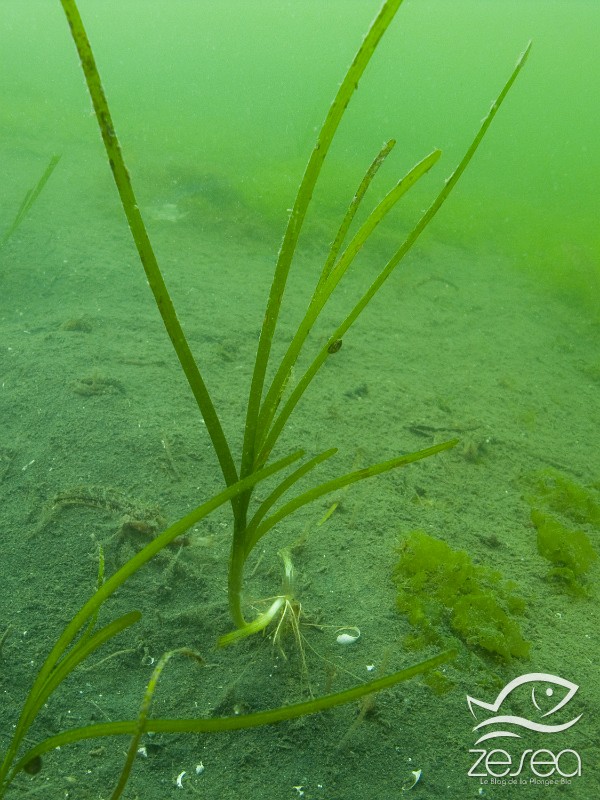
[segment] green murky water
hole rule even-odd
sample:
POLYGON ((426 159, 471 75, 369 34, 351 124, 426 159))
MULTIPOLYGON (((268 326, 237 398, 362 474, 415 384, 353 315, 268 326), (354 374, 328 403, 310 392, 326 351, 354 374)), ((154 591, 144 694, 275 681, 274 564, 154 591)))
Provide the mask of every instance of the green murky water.
MULTIPOLYGON (((293 546, 305 662, 290 635, 281 650, 262 639, 215 651, 216 637, 230 629, 226 595, 230 518, 225 509, 198 526, 189 546, 160 555, 111 601, 111 615, 139 607, 144 619, 68 682, 42 713, 31 739, 94 722, 135 718, 153 660, 172 647, 192 646, 206 656, 207 668, 171 661, 155 697, 154 716, 227 715, 273 707, 342 688, 413 663, 453 641, 461 654, 444 672, 445 695, 416 681, 376 697, 372 707, 348 707, 277 727, 226 735, 148 738, 125 796, 163 799, 180 794, 175 780, 208 798, 386 799, 398 796, 422 769, 415 796, 434 798, 570 796, 587 800, 598 795, 597 683, 598 563, 592 560, 573 585, 539 554, 530 506, 537 504, 600 551, 597 517, 600 465, 597 452, 600 268, 597 34, 600 8, 595 1, 406 0, 361 81, 324 166, 285 298, 273 353, 281 354, 304 310, 342 215, 369 163, 389 137, 398 141, 368 192, 363 217, 401 175, 436 146, 444 152, 438 164, 390 215, 360 256, 308 340, 313 355, 373 279, 457 163, 528 41, 534 40, 530 58, 463 179, 417 245, 327 362, 287 430, 279 450, 340 448, 335 464, 319 480, 458 436, 455 450, 325 498, 274 529, 247 568, 247 614, 252 617, 280 587, 277 548, 293 546), (443 611, 425 651, 408 648, 411 625, 397 610, 393 575, 399 546, 414 529, 422 529, 514 582, 525 608, 511 613, 530 646, 530 658, 494 659, 479 628, 462 640, 443 611), (506 683, 526 673, 551 673, 581 687, 557 723, 583 713, 580 723, 558 734, 530 734, 505 746, 513 758, 530 747, 579 753, 582 775, 538 784, 529 762, 507 784, 491 780, 501 767, 468 777, 475 737, 465 695, 491 703, 506 683), (575 495, 555 505, 540 494, 543 481, 569 480, 588 495, 587 515, 578 515, 575 495), (344 649, 335 639, 341 626, 360 627, 361 639, 344 649)), ((123 219, 78 62, 58 0, 0 2, 0 149, 3 165, 0 216, 3 232, 54 153, 62 159, 27 217, 0 253, 1 406, 0 477, 2 548, 0 603, 2 733, 7 737, 34 673, 68 619, 95 588, 99 542, 104 547, 109 575, 153 533, 137 522, 173 521, 223 487, 206 431, 166 338, 123 219), (82 486, 94 503, 62 503, 56 499, 81 497, 82 486)), ((173 299, 236 455, 240 449, 250 373, 274 262, 297 186, 334 92, 380 4, 369 0, 278 2, 81 0, 84 16, 141 208, 173 299)), ((106 798, 121 767, 124 742, 109 739, 66 748, 47 757, 39 774, 17 779, 28 797, 106 798)), ((521 696, 510 713, 532 716, 521 696)), ((573 771, 571 753, 561 771, 573 771)))

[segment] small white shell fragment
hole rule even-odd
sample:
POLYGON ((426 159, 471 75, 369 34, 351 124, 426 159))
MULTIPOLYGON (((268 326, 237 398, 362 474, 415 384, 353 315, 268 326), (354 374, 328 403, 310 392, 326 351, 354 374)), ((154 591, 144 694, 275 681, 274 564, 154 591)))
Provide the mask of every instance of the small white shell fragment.
POLYGON ((196 765, 195 770, 196 774, 199 775, 203 773, 205 769, 205 768, 202 762, 200 762, 200 763, 196 765))
POLYGON ((182 771, 177 777, 175 782, 178 789, 179 788, 183 788, 183 782, 182 784, 183 779, 187 773, 185 772, 187 771, 182 771))
POLYGON ((411 777, 407 779, 401 789, 403 792, 411 790, 419 781, 422 775, 422 769, 411 771, 410 775, 411 777))
POLYGON ((339 628, 338 631, 352 631, 352 633, 347 632, 339 634, 336 638, 337 643, 341 645, 347 645, 355 643, 359 639, 361 635, 359 627, 348 627, 346 628, 339 628))

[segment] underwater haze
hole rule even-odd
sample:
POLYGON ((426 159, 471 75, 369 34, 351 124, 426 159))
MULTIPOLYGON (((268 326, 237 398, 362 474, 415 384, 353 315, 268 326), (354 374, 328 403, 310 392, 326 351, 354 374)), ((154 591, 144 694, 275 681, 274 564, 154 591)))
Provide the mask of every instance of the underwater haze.
MULTIPOLYGON (((461 442, 448 452, 334 493, 277 526, 245 570, 247 613, 263 611, 280 584, 279 549, 293 550, 303 622, 281 645, 272 633, 216 650, 217 638, 231 629, 226 584, 232 521, 227 507, 203 521, 178 550, 166 549, 116 595, 114 610, 141 609, 144 620, 76 672, 44 709, 31 734, 35 742, 66 728, 135 717, 154 664, 163 652, 188 645, 203 654, 207 665, 168 664, 151 711, 155 717, 234 716, 335 692, 456 647, 456 661, 362 703, 255 730, 209 735, 146 736, 125 797, 164 800, 188 792, 212 800, 388 800, 410 793, 426 799, 599 797, 599 708, 600 396, 600 69, 598 0, 405 0, 375 53, 342 120, 315 191, 283 303, 273 354, 281 356, 303 315, 338 226, 366 170, 386 140, 397 140, 362 202, 360 222, 408 169, 438 146, 442 158, 393 210, 363 249, 307 340, 313 356, 373 280, 457 165, 530 40, 531 54, 467 169, 427 230, 327 361, 290 422, 275 458, 301 448, 310 455, 337 446, 337 475, 457 437, 461 442), (473 767, 478 737, 466 696, 491 704, 509 682, 527 674, 559 677, 579 687, 569 705, 554 712, 556 724, 578 723, 551 734, 524 728, 504 746, 513 758, 512 775, 497 765, 473 767), (526 748, 553 754, 550 768, 518 760, 526 748), (340 645, 338 635, 359 630, 357 641, 340 645)), ((0 0, 0 333, 0 657, 0 743, 8 736, 36 671, 67 621, 96 588, 100 544, 109 575, 148 542, 131 534, 131 517, 152 535, 224 488, 203 422, 165 334, 123 216, 76 51, 59 0, 0 0), (11 231, 14 218, 54 155, 61 157, 35 201, 11 231)), ((253 362, 275 262, 300 180, 335 92, 382 2, 376 0, 79 0, 84 20, 143 217, 181 321, 235 453, 240 450, 253 362)), ((18 775, 13 790, 32 797, 109 797, 129 743, 110 738, 84 742, 45 756, 40 773, 18 775)), ((528 684, 516 688, 509 714, 548 722, 528 684)))
MULTIPOLYGON (((406 0, 400 21, 392 27, 364 78, 337 141, 319 201, 326 204, 343 203, 361 170, 385 137, 399 141, 395 159, 409 165, 434 145, 445 154, 430 183, 449 174, 512 64, 531 38, 534 47, 526 75, 520 80, 461 187, 438 222, 450 236, 456 229, 473 244, 513 254, 523 269, 562 294, 571 295, 597 315, 600 199, 595 189, 600 168, 597 142, 599 123, 594 91, 600 78, 595 39, 600 9, 595 0, 526 0, 454 2, 406 0)), ((171 199, 168 183, 179 171, 193 169, 199 179, 216 165, 235 191, 280 227, 332 94, 379 3, 362 0, 285 2, 106 2, 82 4, 120 133, 139 189, 151 202, 171 199)), ((59 4, 42 0, 2 5, 4 130, 21 131, 33 152, 61 152, 70 143, 93 143, 94 121, 68 46, 59 4)), ((9 163, 10 174, 19 175, 18 154, 9 163)))

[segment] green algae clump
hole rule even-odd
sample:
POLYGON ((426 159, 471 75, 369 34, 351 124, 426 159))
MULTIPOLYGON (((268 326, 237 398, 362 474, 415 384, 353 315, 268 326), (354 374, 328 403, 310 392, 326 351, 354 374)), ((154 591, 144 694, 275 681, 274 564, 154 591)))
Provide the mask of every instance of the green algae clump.
POLYGON ((528 657, 530 645, 524 638, 515 616, 524 612, 525 601, 515 593, 516 584, 503 578, 502 574, 485 566, 476 565, 465 551, 455 550, 441 540, 418 530, 410 533, 400 547, 400 556, 393 576, 398 587, 397 606, 417 630, 409 639, 409 646, 420 647, 430 643, 439 643, 443 637, 443 631, 448 628, 469 647, 478 648, 507 662, 514 657, 528 657))
POLYGON ((587 534, 581 530, 568 528, 553 516, 532 508, 531 513, 531 519, 537 530, 537 541, 538 553, 553 564, 548 576, 556 578, 564 581, 569 589, 577 594, 586 594, 585 589, 580 580, 585 574, 597 558, 597 554, 587 534))
POLYGON ((529 477, 528 482, 533 492, 533 496, 526 497, 531 506, 537 506, 541 503, 548 509, 561 515, 578 524, 600 526, 600 499, 597 491, 592 487, 582 486, 555 469, 546 469, 529 477))
POLYGON ((586 531, 571 527, 573 523, 595 530, 600 529, 600 496, 595 485, 589 486, 580 485, 555 469, 547 469, 526 477, 526 482, 531 493, 525 496, 531 508, 531 520, 537 531, 537 546, 539 554, 553 565, 547 575, 572 594, 587 595, 585 576, 597 558, 597 553, 586 531))

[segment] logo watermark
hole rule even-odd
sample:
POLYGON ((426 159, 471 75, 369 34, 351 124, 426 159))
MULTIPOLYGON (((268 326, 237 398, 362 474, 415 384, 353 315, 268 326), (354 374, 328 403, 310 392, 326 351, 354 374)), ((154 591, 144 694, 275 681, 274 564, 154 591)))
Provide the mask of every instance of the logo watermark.
POLYGON ((512 680, 502 689, 494 701, 490 703, 466 695, 470 712, 476 720, 481 710, 492 713, 474 726, 473 730, 479 737, 470 751, 473 757, 472 764, 468 772, 469 777, 479 778, 481 784, 500 785, 559 785, 570 784, 573 778, 580 776, 582 767, 580 755, 572 748, 551 749, 546 747, 535 749, 531 747, 520 748, 510 747, 509 742, 514 745, 528 731, 546 735, 561 734, 573 727, 581 718, 582 713, 564 722, 557 722, 556 713, 567 706, 579 689, 577 685, 561 677, 546 673, 528 673, 512 680), (531 700, 531 713, 527 716, 503 713, 503 706, 519 687, 531 700))

